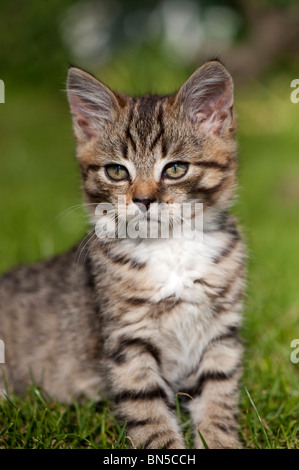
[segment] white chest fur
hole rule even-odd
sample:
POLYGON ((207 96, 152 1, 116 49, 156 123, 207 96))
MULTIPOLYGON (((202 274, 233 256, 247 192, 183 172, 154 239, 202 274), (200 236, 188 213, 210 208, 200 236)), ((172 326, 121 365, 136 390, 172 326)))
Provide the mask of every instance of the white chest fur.
POLYGON ((154 301, 159 301, 171 296, 187 301, 200 301, 200 298, 194 298, 194 295, 200 294, 197 283, 195 292, 194 288, 194 281, 197 279, 202 279, 208 276, 215 268, 213 260, 224 248, 227 241, 226 237, 221 233, 214 235, 204 235, 203 241, 193 240, 181 238, 179 239, 147 239, 135 245, 131 252, 136 260, 142 263, 146 263, 148 271, 154 281, 155 286, 154 301))
MULTIPOLYGON (((146 274, 152 279, 153 290, 151 294, 151 301, 158 302, 173 296, 177 299, 182 301, 175 306, 170 315, 165 315, 159 323, 154 335, 159 344, 163 344, 163 351, 165 362, 165 376, 174 383, 180 381, 184 373, 197 365, 206 343, 206 330, 215 327, 210 324, 211 316, 211 307, 210 302, 201 283, 193 283, 197 279, 205 279, 219 271, 220 267, 214 263, 213 259, 218 256, 227 244, 227 234, 217 232, 212 235, 208 234, 204 235, 203 242, 197 240, 175 239, 148 239, 127 247, 134 258, 141 263, 146 263, 146 274)), ((128 240, 128 245, 132 242, 128 240)))

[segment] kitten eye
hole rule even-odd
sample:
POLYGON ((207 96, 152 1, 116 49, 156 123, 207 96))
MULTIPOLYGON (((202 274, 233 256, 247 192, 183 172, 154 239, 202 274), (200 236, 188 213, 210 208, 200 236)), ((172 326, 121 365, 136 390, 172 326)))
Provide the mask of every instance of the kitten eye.
POLYGON ((188 164, 186 163, 180 162, 177 162, 169 164, 164 168, 163 173, 163 175, 168 178, 173 179, 177 179, 182 177, 186 174, 188 169, 188 164))
POLYGON ((109 164, 111 165, 106 165, 105 169, 108 177, 113 180, 119 181, 124 180, 129 178, 129 174, 127 170, 124 166, 115 164, 109 164))

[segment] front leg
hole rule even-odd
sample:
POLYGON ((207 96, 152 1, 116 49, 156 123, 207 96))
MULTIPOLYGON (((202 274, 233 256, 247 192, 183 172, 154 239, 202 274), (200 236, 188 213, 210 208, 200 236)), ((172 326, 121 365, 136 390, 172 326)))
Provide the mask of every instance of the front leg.
POLYGON ((127 423, 126 430, 136 448, 161 449, 185 449, 184 441, 181 435, 174 406, 174 395, 170 387, 162 377, 159 369, 159 351, 149 340, 141 337, 129 338, 121 337, 109 352, 108 374, 110 378, 111 392, 119 415, 123 422, 127 423))
POLYGON ((241 445, 238 434, 238 424, 237 420, 238 408, 238 384, 241 370, 240 363, 240 359, 242 352, 241 346, 237 338, 234 329, 230 334, 211 342, 207 348, 200 362, 200 366, 197 375, 197 380, 194 387, 186 391, 190 397, 188 405, 195 429, 195 448, 205 448, 200 435, 201 434, 209 448, 240 448, 241 445))

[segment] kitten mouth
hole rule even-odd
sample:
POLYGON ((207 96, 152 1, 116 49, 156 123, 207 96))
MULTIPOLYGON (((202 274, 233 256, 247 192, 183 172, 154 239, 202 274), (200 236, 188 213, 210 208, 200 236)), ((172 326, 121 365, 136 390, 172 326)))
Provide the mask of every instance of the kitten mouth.
MULTIPOLYGON (((98 238, 153 238, 193 238, 200 239, 203 228, 202 226, 203 222, 202 217, 196 217, 202 215, 202 210, 192 211, 192 206, 186 204, 181 207, 176 207, 162 206, 158 208, 154 206, 148 209, 138 210, 132 207, 121 206, 117 208, 111 204, 99 204, 95 211, 97 218, 95 226, 98 238)), ((202 203, 199 207, 202 209, 202 203)))

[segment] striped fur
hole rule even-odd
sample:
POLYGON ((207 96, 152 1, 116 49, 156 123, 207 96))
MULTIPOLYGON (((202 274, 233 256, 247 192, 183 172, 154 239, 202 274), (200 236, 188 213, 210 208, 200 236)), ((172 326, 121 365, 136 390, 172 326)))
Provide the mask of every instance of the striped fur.
MULTIPOLYGON (((234 136, 235 120, 232 110, 232 79, 220 62, 212 61, 201 68, 186 82, 177 94, 169 96, 149 95, 134 99, 113 92, 85 72, 71 68, 68 83, 68 93, 73 118, 84 196, 88 203, 110 202, 115 205, 118 195, 126 196, 128 213, 137 199, 150 198, 149 214, 155 214, 155 203, 203 202, 204 222, 203 243, 187 239, 139 239, 129 238, 106 240, 91 236, 81 247, 81 257, 75 264, 74 251, 32 267, 23 267, 4 276, 0 283, 1 307, 0 337, 5 340, 7 361, 3 368, 9 384, 19 391, 23 390, 30 378, 29 368, 50 394, 59 399, 68 400, 83 393, 92 396, 100 391, 113 399, 119 418, 127 424, 127 431, 136 448, 185 448, 184 439, 176 416, 175 395, 183 396, 194 425, 194 447, 203 448, 198 429, 210 448, 233 448, 240 445, 238 434, 238 384, 241 372, 242 348, 238 333, 241 323, 245 268, 245 251, 236 220, 228 213, 235 191, 237 162, 234 136), (175 161, 188 163, 188 172, 179 180, 168 180, 163 177, 163 167, 175 161), (125 181, 112 182, 105 172, 105 165, 118 164, 126 166, 129 176, 125 181)), ((91 220, 96 223, 96 215, 91 211, 91 220)))

